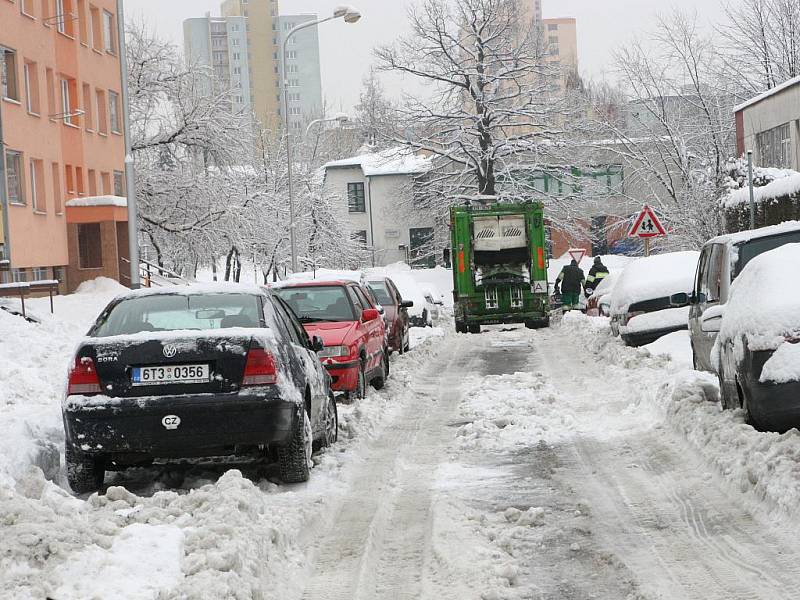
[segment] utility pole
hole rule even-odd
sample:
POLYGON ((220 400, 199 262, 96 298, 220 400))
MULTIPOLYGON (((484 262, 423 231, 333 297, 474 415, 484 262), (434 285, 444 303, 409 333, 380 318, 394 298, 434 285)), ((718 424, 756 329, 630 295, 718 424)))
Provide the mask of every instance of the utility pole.
POLYGON ((5 144, 3 134, 2 109, 2 103, 0 103, 0 218, 2 218, 3 233, 4 251, 0 259, 10 260, 11 254, 10 234, 7 191, 5 153, 5 144))
POLYGON ((138 209, 136 192, 134 160, 132 152, 128 80, 128 67, 126 49, 123 0, 117 0, 117 18, 121 75, 121 94, 125 148, 125 172, 128 215, 129 255, 130 263, 130 289, 138 289, 140 285, 140 265, 138 231, 138 209))

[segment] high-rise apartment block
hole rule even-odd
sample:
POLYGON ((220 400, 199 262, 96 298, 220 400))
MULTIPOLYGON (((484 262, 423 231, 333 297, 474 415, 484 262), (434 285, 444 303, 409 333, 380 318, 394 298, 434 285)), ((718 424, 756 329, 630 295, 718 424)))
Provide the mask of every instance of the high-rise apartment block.
POLYGON ((566 77, 578 71, 577 30, 576 19, 571 18, 542 19, 543 32, 548 62, 562 68, 566 77))
MULTIPOLYGON (((322 116, 323 107, 318 29, 315 25, 299 31, 288 40, 284 67, 289 106, 289 130, 298 130, 313 119, 322 116)), ((317 15, 281 15, 278 21, 282 44, 288 33, 296 26, 302 23, 316 20, 317 15)))
POLYGON ((243 17, 215 17, 207 16, 203 18, 192 18, 184 21, 184 36, 186 57, 191 62, 213 67, 215 79, 220 85, 231 91, 230 95, 231 107, 235 112, 253 109, 251 73, 247 43, 247 19, 243 17))

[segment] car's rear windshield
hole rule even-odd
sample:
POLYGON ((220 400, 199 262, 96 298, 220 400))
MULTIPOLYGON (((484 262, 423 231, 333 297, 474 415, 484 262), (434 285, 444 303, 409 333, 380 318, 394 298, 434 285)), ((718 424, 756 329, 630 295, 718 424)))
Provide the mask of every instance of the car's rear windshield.
POLYGON ((389 305, 393 304, 391 299, 385 282, 379 281, 371 281, 367 283, 369 287, 373 292, 378 302, 383 305, 389 305))
POLYGON ((735 276, 737 276, 753 258, 763 253, 774 249, 789 243, 800 243, 800 231, 792 231, 777 235, 761 238, 753 239, 743 243, 738 246, 738 257, 735 276))
POLYGON ((346 290, 343 286, 308 286, 277 289, 276 293, 288 303, 302 323, 325 321, 352 321, 356 319, 355 312, 346 290))
POLYGON ((125 299, 116 304, 108 313, 103 315, 90 334, 95 337, 103 337, 160 331, 225 329, 238 327, 251 328, 264 327, 259 300, 255 294, 213 293, 191 295, 179 294, 149 295, 125 299))

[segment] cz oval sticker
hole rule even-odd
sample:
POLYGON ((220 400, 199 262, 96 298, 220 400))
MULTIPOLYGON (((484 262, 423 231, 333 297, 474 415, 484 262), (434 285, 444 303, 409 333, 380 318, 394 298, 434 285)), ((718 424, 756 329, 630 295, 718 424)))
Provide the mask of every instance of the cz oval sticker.
POLYGON ((167 415, 162 418, 161 422, 164 427, 168 430, 174 430, 178 428, 181 422, 181 418, 176 415, 167 415))

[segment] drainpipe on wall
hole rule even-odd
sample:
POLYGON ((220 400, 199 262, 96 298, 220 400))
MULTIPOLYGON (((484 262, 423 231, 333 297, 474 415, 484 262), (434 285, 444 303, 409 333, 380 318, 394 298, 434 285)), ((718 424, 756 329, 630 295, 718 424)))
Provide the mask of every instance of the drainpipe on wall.
POLYGON ((2 219, 4 248, 4 254, 3 258, 10 261, 11 257, 11 250, 9 226, 8 199, 7 192, 7 179, 5 157, 5 144, 3 134, 2 109, 2 105, 0 105, 0 214, 2 219))
POLYGON ((369 215, 370 240, 371 244, 372 263, 372 267, 376 267, 375 260, 375 245, 373 223, 372 198, 371 189, 371 177, 367 176, 368 197, 369 215))

